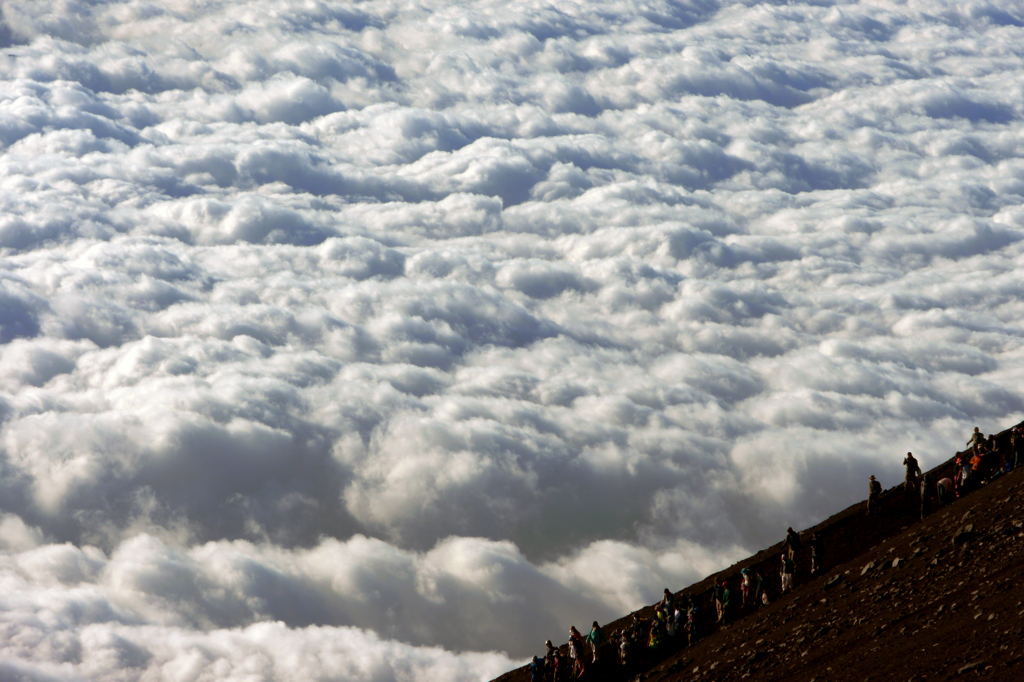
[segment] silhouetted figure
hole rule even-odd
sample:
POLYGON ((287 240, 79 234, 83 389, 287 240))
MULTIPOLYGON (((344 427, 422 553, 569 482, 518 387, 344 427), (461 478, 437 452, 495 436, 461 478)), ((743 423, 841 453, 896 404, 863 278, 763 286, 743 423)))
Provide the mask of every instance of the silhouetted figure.
POLYGON ((931 501, 935 494, 935 490, 929 475, 925 474, 922 478, 920 485, 920 516, 922 521, 930 511, 931 501))
POLYGON ((954 484, 952 479, 947 477, 939 480, 936 485, 937 494, 939 501, 942 505, 946 505, 950 503, 955 499, 954 488, 954 484))
POLYGON ((724 596, 725 582, 724 580, 719 583, 715 583, 713 590, 717 616, 716 623, 722 623, 724 618, 724 596))
POLYGON ((563 682, 568 673, 568 664, 565 657, 560 650, 556 649, 554 653, 554 664, 552 674, 552 680, 555 682, 563 682))
POLYGON ((869 495, 867 501, 867 515, 870 516, 877 514, 879 511, 879 500, 882 488, 874 475, 871 475, 869 479, 869 495))
POLYGON ((644 629, 644 625, 638 614, 634 614, 632 622, 629 628, 629 635, 633 642, 640 642, 643 635, 644 629))
POLYGON ((802 543, 799 533, 795 532, 792 527, 787 529, 787 536, 782 548, 789 551, 788 552, 789 557, 795 565, 797 561, 797 556, 800 549, 801 549, 802 543))
POLYGON ((546 651, 544 657, 544 663, 546 674, 546 678, 547 682, 555 682, 556 669, 555 660, 558 649, 553 645, 552 641, 549 639, 545 641, 546 651))
POLYGON ((733 618, 733 613, 735 602, 733 591, 728 585, 726 581, 723 581, 722 602, 722 625, 728 625, 733 618))
POLYGON ((622 666, 627 668, 632 664, 631 651, 632 644, 625 631, 619 635, 619 658, 622 666))
POLYGON ((903 462, 906 468, 904 488, 906 493, 910 494, 917 491, 917 478, 922 472, 918 462, 911 452, 908 452, 903 462))
POLYGON ((665 588, 663 592, 663 596, 662 600, 657 605, 662 608, 667 608, 671 611, 674 607, 674 597, 672 593, 669 588, 665 588))
POLYGON ((757 606, 768 603, 764 585, 764 578, 758 571, 754 571, 754 582, 755 586, 754 599, 755 606, 757 606))
POLYGON ((821 538, 816 531, 812 533, 809 543, 811 558, 811 575, 816 576, 822 572, 823 564, 823 544, 821 538))
POLYGON ((531 682, 544 682, 545 672, 545 667, 543 662, 539 657, 534 656, 529 667, 531 682))
POLYGON ((976 426, 972 435, 970 439, 967 443, 967 448, 970 449, 984 442, 985 438, 984 434, 981 433, 979 427, 976 426))
POLYGON ((700 635, 699 628, 699 608, 688 596, 686 606, 686 620, 687 644, 692 645, 698 640, 700 635))

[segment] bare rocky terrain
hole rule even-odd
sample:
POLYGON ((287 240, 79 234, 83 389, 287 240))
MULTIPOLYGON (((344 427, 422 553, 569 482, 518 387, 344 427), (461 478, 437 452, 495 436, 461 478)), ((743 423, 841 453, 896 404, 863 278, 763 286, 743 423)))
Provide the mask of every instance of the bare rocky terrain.
MULTIPOLYGON (((584 677, 589 680, 650 682, 760 680, 863 682, 870 680, 922 681, 983 678, 990 680, 1024 680, 1024 467, 1019 468, 936 510, 920 521, 916 499, 909 502, 900 486, 882 494, 883 514, 867 518, 863 503, 851 507, 800 534, 817 531, 824 541, 825 570, 812 579, 806 545, 798 562, 795 590, 779 596, 778 565, 781 543, 679 592, 699 601, 706 617, 714 612, 710 594, 712 581, 725 579, 738 589, 740 569, 753 566, 766 576, 772 604, 740 612, 732 624, 720 628, 707 618, 703 638, 694 644, 651 655, 627 670, 618 665, 612 651, 584 677)), ((530 679, 526 668, 505 673, 497 682, 524 682, 530 679)), ((607 634, 621 630, 631 619, 632 614, 605 626, 607 634)), ((953 459, 930 471, 934 479, 951 472, 953 459)), ((649 618, 653 610, 649 605, 637 613, 649 618)), ((999 436, 1008 448, 1008 431, 999 436)))

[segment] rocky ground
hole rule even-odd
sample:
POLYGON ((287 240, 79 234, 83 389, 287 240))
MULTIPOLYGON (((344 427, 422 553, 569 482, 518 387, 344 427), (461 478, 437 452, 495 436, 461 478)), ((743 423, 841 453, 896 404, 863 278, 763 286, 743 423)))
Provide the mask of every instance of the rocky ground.
MULTIPOLYGON (((883 496, 883 516, 867 519, 862 505, 855 505, 814 527, 824 539, 826 567, 821 576, 809 578, 809 557, 799 560, 795 591, 778 597, 779 544, 682 591, 706 605, 705 613, 713 612, 709 591, 713 580, 727 579, 737 588, 740 569, 751 565, 769 577, 769 594, 777 597, 771 605, 741 613, 734 623, 720 629, 706 622, 708 634, 693 646, 651 657, 627 671, 609 661, 586 676, 593 681, 702 682, 742 680, 833 681, 897 680, 906 681, 943 680, 978 677, 993 680, 1024 680, 1024 470, 1023 466, 919 520, 915 504, 908 504, 901 489, 888 490, 883 496)), ((530 677, 523 668, 500 677, 497 682, 526 682, 530 677)), ((619 630, 630 621, 630 615, 604 627, 607 634, 619 630)), ((641 617, 650 617, 651 607, 640 610, 641 617)), ((950 462, 932 472, 949 471, 950 462)))

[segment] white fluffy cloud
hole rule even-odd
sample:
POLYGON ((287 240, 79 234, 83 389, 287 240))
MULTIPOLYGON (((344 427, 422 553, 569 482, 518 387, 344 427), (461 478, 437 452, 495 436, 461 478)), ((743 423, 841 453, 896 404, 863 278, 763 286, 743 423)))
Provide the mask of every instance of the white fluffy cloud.
POLYGON ((490 679, 577 624, 612 618, 777 540, 785 526, 805 526, 861 498, 868 473, 896 482, 902 453, 913 449, 927 466, 949 455, 975 424, 988 432, 1024 418, 1021 267, 1024 262, 1024 15, 1014 2, 637 2, 417 3, 371 0, 351 6, 301 0, 32 2, 0 2, 0 581, 1 675, 31 679, 490 679))

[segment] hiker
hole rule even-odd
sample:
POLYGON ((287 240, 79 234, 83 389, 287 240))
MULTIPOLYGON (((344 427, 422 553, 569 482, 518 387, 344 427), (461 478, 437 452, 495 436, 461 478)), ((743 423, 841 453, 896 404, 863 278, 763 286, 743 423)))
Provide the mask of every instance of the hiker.
POLYGON ((593 655, 592 662, 597 662, 600 648, 605 642, 605 636, 597 621, 592 622, 592 628, 585 640, 591 645, 593 655))
POLYGON ((922 478, 920 485, 920 516, 922 521, 930 511, 931 500, 935 495, 935 490, 929 474, 925 474, 922 478))
POLYGON ((722 602, 722 612, 723 616, 722 621, 723 626, 728 625, 733 616, 733 608, 734 603, 733 592, 729 587, 726 581, 723 581, 722 602))
POLYGON ((908 452, 903 462, 906 468, 904 488, 907 495, 917 491, 917 476, 921 475, 922 471, 918 462, 911 452, 908 452))
POLYGON ((661 645, 664 635, 664 625, 660 611, 655 613, 655 617, 651 622, 648 641, 648 648, 652 650, 657 650, 661 645))
POLYGON ((556 675, 557 671, 556 666, 556 656, 559 652, 550 639, 545 640, 546 651, 544 657, 544 664, 546 672, 546 676, 547 682, 556 682, 556 675))
POLYGON ((793 588, 793 582, 794 564, 791 558, 785 553, 781 554, 782 564, 781 571, 782 593, 784 594, 793 588))
POLYGON ((553 666, 551 676, 552 682, 563 682, 566 675, 567 667, 567 663, 565 657, 559 649, 554 650, 553 666))
POLYGON ((936 485, 936 490, 939 501, 942 505, 946 505, 953 501, 954 497, 954 483, 950 478, 946 477, 939 480, 936 485))
POLYGON ((958 455, 955 461, 955 472, 954 476, 955 492, 957 499, 966 493, 970 481, 970 474, 971 472, 969 460, 965 453, 962 455, 958 455))
POLYGON ((980 433, 979 427, 975 426, 974 431, 970 439, 967 443, 967 448, 970 449, 984 442, 985 438, 984 434, 980 433))
POLYGON ((686 614, 687 645, 693 645, 699 638, 699 609, 692 599, 688 597, 686 614))
POLYGON ((619 654, 620 662, 623 667, 627 667, 631 664, 630 652, 631 646, 630 639, 625 632, 620 633, 619 642, 619 654))
POLYGON ((545 668, 543 661, 537 656, 533 656, 529 669, 531 678, 531 682, 544 682, 545 668))
POLYGON ((665 588, 663 594, 663 599, 659 602, 658 606, 662 608, 667 608, 670 610, 674 607, 674 597, 672 593, 669 588, 665 588))
POLYGON ((639 617, 639 614, 634 614, 632 622, 629 629, 630 638, 634 641, 639 641, 642 636, 644 629, 643 623, 639 617))
POLYGON ((724 580, 720 583, 714 583, 713 591, 717 616, 716 623, 722 623, 724 616, 724 608, 723 595, 725 587, 725 582, 724 580))
POLYGON ((764 588, 764 578, 756 569, 754 572, 754 586, 755 584, 754 600, 755 606, 768 603, 766 594, 764 588))
POLYGON ((867 501, 867 515, 871 516, 878 513, 879 509, 879 500, 882 489, 880 484, 872 474, 869 479, 869 495, 867 501))
POLYGON ((823 557, 823 546, 821 538, 816 531, 812 533, 809 543, 811 558, 811 575, 815 576, 821 573, 823 557))
POLYGON ((1015 469, 1024 464, 1024 431, 1021 426, 1017 426, 1012 430, 1011 435, 1012 454, 1013 468, 1015 469))
POLYGON ((676 624, 674 616, 672 612, 665 610, 665 623, 666 641, 669 646, 674 645, 676 632, 676 624))
POLYGON ((741 608, 747 608, 748 601, 752 601, 752 595, 754 586, 753 581, 753 574, 749 568, 745 568, 741 570, 741 608))
POLYGON ((799 533, 795 532, 791 526, 787 530, 787 536, 782 547, 785 551, 788 547, 788 554, 795 566, 797 559, 797 553, 801 548, 802 543, 799 533))
POLYGON ((585 666, 583 650, 583 646, 584 642, 583 637, 574 626, 570 626, 570 633, 568 645, 569 657, 573 662, 571 675, 576 678, 585 673, 585 666))

